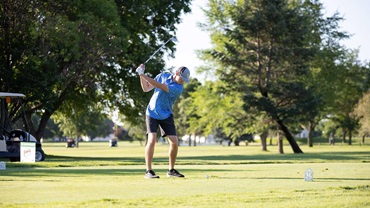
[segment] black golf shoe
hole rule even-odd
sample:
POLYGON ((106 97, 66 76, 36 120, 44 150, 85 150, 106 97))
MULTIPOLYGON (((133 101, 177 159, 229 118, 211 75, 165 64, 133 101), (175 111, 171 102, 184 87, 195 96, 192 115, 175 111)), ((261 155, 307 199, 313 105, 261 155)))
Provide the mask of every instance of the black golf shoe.
POLYGON ((145 175, 144 178, 151 179, 159 178, 161 177, 157 176, 153 170, 147 170, 145 175))
POLYGON ((167 177, 186 177, 184 175, 180 173, 176 170, 174 169, 170 169, 172 170, 168 170, 167 173, 167 177))

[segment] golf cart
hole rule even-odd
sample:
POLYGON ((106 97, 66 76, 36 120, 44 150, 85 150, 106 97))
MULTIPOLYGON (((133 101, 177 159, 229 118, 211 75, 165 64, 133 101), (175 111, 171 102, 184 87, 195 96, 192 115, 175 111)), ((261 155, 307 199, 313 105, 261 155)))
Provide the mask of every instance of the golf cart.
POLYGON ((114 139, 110 139, 109 142, 109 146, 112 147, 118 147, 118 142, 116 138, 112 138, 114 139))
POLYGON ((22 99, 25 95, 18 93, 12 93, 0 92, 0 154, 0 158, 8 158, 12 161, 20 161, 21 147, 21 142, 35 143, 35 162, 43 161, 45 158, 45 154, 41 147, 41 143, 37 141, 35 137, 28 132, 20 129, 13 129, 11 119, 9 116, 9 111, 19 111, 23 113, 22 99))

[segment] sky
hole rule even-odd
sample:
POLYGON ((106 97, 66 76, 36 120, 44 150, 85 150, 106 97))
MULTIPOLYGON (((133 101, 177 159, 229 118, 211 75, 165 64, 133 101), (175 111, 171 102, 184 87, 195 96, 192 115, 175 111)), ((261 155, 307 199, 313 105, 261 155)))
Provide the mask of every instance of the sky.
MULTIPOLYGON (((175 58, 167 59, 166 63, 167 67, 173 67, 177 68, 181 66, 187 66, 191 72, 191 76, 203 81, 204 77, 196 74, 196 69, 204 63, 197 58, 195 51, 210 48, 211 46, 209 35, 207 32, 201 30, 196 24, 205 22, 205 17, 201 8, 206 6, 208 0, 193 0, 191 8, 192 8, 192 12, 181 16, 182 22, 176 27, 178 28, 176 36, 177 40, 175 58)), ((346 19, 340 23, 341 30, 346 31, 352 35, 349 39, 342 42, 347 48, 354 49, 359 49, 359 59, 362 61, 370 61, 370 41, 367 39, 370 38, 370 11, 370 0, 321 0, 325 9, 323 12, 329 17, 337 11, 346 19)))

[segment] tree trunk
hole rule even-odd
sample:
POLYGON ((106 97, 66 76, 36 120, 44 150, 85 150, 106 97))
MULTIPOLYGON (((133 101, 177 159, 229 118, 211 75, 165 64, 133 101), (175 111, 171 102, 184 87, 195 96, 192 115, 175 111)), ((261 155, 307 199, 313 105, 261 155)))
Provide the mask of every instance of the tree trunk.
POLYGON ((343 134, 342 139, 342 143, 346 143, 346 136, 347 130, 346 132, 345 128, 343 128, 343 134))
POLYGON ((76 146, 74 147, 79 148, 79 140, 80 136, 78 134, 76 138, 76 144, 75 142, 76 146))
POLYGON ((335 141, 334 137, 334 133, 332 131, 329 136, 329 143, 330 145, 334 145, 335 141))
POLYGON ((189 146, 191 146, 192 141, 191 140, 191 136, 189 134, 189 146))
POLYGON ((349 135, 348 144, 351 145, 352 145, 352 132, 350 129, 348 133, 349 134, 348 137, 349 135))
MULTIPOLYGON (((5 124, 5 120, 6 122, 5 117, 6 119, 5 113, 8 112, 8 107, 6 103, 7 102, 0 102, 1 106, 0 105, 0 109, 2 109, 0 113, 0 118, 1 118, 0 122, 1 124, 5 124)), ((8 131, 12 130, 10 129, 6 129, 10 127, 6 125, 6 126, 3 127, 8 131)), ((5 133, 4 131, 3 133, 5 133)))
POLYGON ((308 145, 309 147, 313 147, 313 135, 312 137, 313 132, 310 128, 308 131, 308 136, 307 141, 308 139, 308 145))
POLYGON ((302 151, 294 138, 287 127, 285 126, 281 120, 277 120, 276 122, 278 125, 280 130, 285 134, 286 138, 291 146, 294 153, 303 153, 303 151, 302 151))
POLYGON ((278 146, 279 152, 280 154, 284 154, 283 147, 283 139, 281 135, 280 134, 279 132, 278 137, 278 146))
POLYGON ((194 134, 194 139, 193 146, 197 146, 196 141, 196 134, 194 134))
POLYGON ((35 131, 32 124, 32 119, 28 120, 29 123, 30 121, 30 128, 31 132, 30 133, 34 135, 36 139, 36 140, 40 142, 41 138, 43 135, 48 121, 52 114, 52 113, 49 112, 47 110, 42 116, 40 121, 39 122, 38 129, 35 131))
POLYGON ((268 132, 267 131, 263 132, 260 136, 261 140, 261 146, 263 151, 267 151, 267 140, 268 132))
POLYGON ((366 134, 363 134, 362 139, 362 144, 365 144, 365 140, 366 134))
POLYGON ((307 137, 308 141, 308 145, 309 147, 313 147, 313 134, 315 126, 314 124, 310 123, 309 122, 308 135, 308 139, 307 137))

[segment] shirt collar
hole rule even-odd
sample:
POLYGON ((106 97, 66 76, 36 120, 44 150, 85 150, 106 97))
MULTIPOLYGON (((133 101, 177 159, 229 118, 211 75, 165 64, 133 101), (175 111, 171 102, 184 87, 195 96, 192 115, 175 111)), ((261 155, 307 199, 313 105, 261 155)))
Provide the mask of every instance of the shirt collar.
POLYGON ((171 82, 175 82, 173 79, 174 75, 172 73, 167 79, 171 80, 169 81, 171 82))

